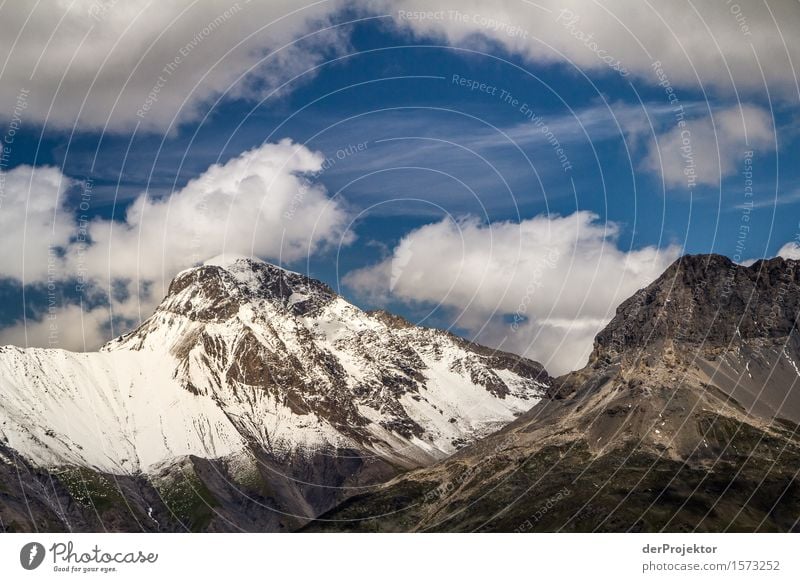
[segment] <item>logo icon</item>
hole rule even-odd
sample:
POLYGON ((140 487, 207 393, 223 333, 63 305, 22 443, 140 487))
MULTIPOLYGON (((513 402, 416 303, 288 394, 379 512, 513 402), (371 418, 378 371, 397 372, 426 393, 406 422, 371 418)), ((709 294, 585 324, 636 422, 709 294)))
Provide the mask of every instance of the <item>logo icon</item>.
POLYGON ((45 549, 42 544, 35 542, 24 544, 20 552, 20 562, 23 568, 27 570, 33 570, 39 567, 42 563, 45 557, 45 549))

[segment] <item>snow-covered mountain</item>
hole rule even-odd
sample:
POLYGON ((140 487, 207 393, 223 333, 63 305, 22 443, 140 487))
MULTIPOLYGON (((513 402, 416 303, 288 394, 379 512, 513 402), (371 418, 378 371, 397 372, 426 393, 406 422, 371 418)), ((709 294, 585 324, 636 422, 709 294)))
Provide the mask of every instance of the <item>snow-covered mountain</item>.
MULTIPOLYGON (((265 463, 286 468, 285 475, 293 475, 297 466, 336 466, 337 478, 327 482, 326 469, 315 472, 313 485, 336 487, 368 466, 405 468, 426 465, 501 427, 537 403, 550 379, 540 365, 520 357, 483 348, 442 331, 417 327, 385 312, 365 312, 344 300, 323 283, 260 261, 241 257, 220 257, 177 275, 160 307, 138 329, 107 344, 97 353, 75 353, 58 350, 0 347, 0 456, 20 458, 34 468, 81 467, 107 475, 163 475, 187 460, 204 459, 222 461, 231 480, 265 463), (360 457, 360 465, 341 471, 342 457, 360 457)), ((313 506, 302 513, 317 513, 313 506)))

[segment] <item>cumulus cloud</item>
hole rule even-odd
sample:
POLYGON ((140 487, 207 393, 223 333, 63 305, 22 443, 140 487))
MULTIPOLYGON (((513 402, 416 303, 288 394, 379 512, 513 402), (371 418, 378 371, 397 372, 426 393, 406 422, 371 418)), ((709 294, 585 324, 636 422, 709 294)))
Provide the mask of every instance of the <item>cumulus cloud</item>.
POLYGON ((40 281, 46 277, 48 268, 56 259, 55 250, 68 242, 73 232, 71 219, 56 211, 65 203, 65 193, 72 182, 57 169, 48 167, 35 169, 30 166, 19 166, 9 171, 0 170, 0 234, 3 251, 0 255, 0 273, 23 282, 40 281))
POLYGON ((553 374, 579 368, 588 358, 594 335, 613 317, 616 307, 625 299, 657 278, 679 254, 679 248, 622 250, 617 247, 619 228, 615 223, 601 223, 594 213, 580 211, 568 216, 539 216, 517 223, 507 222, 483 224, 474 219, 446 220, 421 227, 404 236, 388 258, 374 265, 350 272, 344 283, 362 296, 381 302, 391 299, 412 304, 441 305, 450 311, 457 326, 469 330, 479 341, 540 360, 553 374))
MULTIPOLYGON (((85 351, 95 349, 109 339, 108 335, 110 311, 105 308, 83 309, 77 305, 67 305, 50 311, 43 318, 23 320, 0 330, 0 343, 21 346, 46 347, 85 351)), ((118 304, 114 306, 118 309, 124 306, 118 304)))
POLYGON ((795 32, 800 26, 800 15, 794 3, 773 0, 757 6, 744 3, 720 2, 693 3, 685 1, 659 3, 635 2, 616 3, 575 0, 542 0, 534 3, 521 0, 499 0, 488 5, 484 0, 442 0, 433 5, 423 0, 385 0, 382 5, 399 26, 423 36, 435 36, 455 45, 491 50, 487 39, 531 61, 546 63, 572 61, 578 68, 619 74, 628 73, 657 83, 652 64, 659 60, 672 84, 686 87, 720 89, 730 92, 734 86, 741 92, 764 91, 764 79, 774 93, 789 96, 797 93, 795 62, 800 50, 800 38, 795 32))
POLYGON ((72 348, 97 347, 100 338, 107 339, 127 325, 148 316, 177 272, 223 252, 258 256, 278 261, 294 261, 331 244, 348 243, 347 214, 340 204, 329 198, 325 189, 313 181, 313 175, 322 169, 324 157, 286 139, 278 143, 268 143, 215 166, 167 198, 152 199, 145 191, 130 206, 123 220, 91 219, 82 213, 91 197, 86 185, 72 196, 73 213, 63 192, 70 181, 55 168, 17 168, 4 175, 5 206, 0 207, 0 244, 21 254, 9 253, 0 262, 0 276, 35 285, 77 289, 93 305, 102 297, 100 304, 84 312, 74 306, 56 310, 51 306, 39 321, 27 321, 3 331, 4 341, 72 348))
MULTIPOLYGON (((219 1, 75 0, 69 2, 5 3, 0 9, 0 50, 5 64, 0 69, 0 103, 13 104, 22 90, 27 92, 27 107, 23 119, 62 128, 127 130, 139 124, 142 129, 162 131, 175 122, 197 119, 202 113, 201 106, 223 94, 256 98, 319 62, 326 55, 346 47, 345 37, 333 30, 324 31, 341 2, 298 2, 290 0, 271 0, 267 2, 219 1), (308 38, 296 43, 305 34, 308 38)), ((11 107, 0 107, 0 116, 11 117, 11 107)))
POLYGON ((223 250, 291 261, 305 256, 321 245, 338 241, 339 233, 344 229, 345 214, 341 207, 330 202, 323 186, 309 183, 303 176, 319 171, 325 157, 287 140, 274 144, 268 144, 244 153, 222 165, 214 165, 179 191, 164 199, 152 199, 146 194, 139 196, 128 209, 124 222, 93 220, 85 228, 92 243, 82 252, 70 252, 69 261, 75 271, 82 265, 92 273, 100 273, 110 280, 130 277, 132 273, 143 280, 156 280, 165 274, 169 277, 189 265, 218 254, 223 250))
POLYGON ((677 125, 654 140, 650 140, 643 163, 643 168, 660 175, 668 187, 691 188, 697 185, 718 185, 722 179, 743 170, 748 153, 775 144, 771 117, 767 111, 751 105, 743 105, 726 108, 714 114, 713 118, 705 117, 686 119, 682 125, 677 125))

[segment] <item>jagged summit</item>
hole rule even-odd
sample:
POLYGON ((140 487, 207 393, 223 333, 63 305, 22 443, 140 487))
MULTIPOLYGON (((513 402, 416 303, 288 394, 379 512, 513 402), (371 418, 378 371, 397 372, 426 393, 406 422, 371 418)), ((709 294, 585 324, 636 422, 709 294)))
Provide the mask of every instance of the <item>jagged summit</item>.
MULTIPOLYGON (((249 263, 264 264, 268 264, 267 262, 253 255, 246 255, 235 253, 221 253, 202 262, 202 265, 207 266, 217 266, 227 270, 233 270, 237 264, 245 264, 249 263)), ((271 265, 276 268, 281 268, 275 265, 271 265)))
POLYGON ((674 262, 656 281, 621 304, 611 322, 596 338, 592 360, 661 344, 665 339, 713 347, 723 347, 742 339, 780 340, 794 333, 800 298, 796 290, 800 280, 799 261, 777 258, 758 261, 749 266, 740 265, 721 255, 686 255, 674 262))
POLYGON ((210 267, 218 267, 226 271, 232 275, 241 283, 245 285, 259 284, 258 278, 254 279, 254 274, 268 272, 274 274, 281 274, 289 278, 295 278, 306 279, 313 282, 313 280, 301 274, 265 261, 257 257, 226 253, 217 256, 203 262, 201 266, 210 267))
POLYGON ((321 282, 255 258, 232 255, 221 255, 198 266, 179 273, 171 283, 167 295, 159 309, 187 314, 202 319, 230 316, 232 311, 249 302, 263 300, 276 301, 298 313, 303 314, 327 304, 338 296, 329 286, 321 282))

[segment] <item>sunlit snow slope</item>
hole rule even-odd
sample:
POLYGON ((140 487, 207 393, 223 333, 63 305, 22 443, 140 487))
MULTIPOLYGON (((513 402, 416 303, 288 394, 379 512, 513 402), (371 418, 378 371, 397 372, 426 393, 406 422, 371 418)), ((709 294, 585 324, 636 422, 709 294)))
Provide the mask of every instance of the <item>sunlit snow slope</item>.
POLYGON ((508 423, 537 402, 550 379, 539 364, 472 344, 445 332, 417 327, 383 312, 366 313, 343 299, 322 283, 263 262, 241 257, 220 257, 177 275, 158 310, 135 331, 110 343, 96 353, 74 353, 58 350, 0 347, 0 443, 41 467, 81 465, 116 474, 149 473, 187 454, 209 459, 238 457, 256 449, 277 458, 355 449, 402 466, 424 465, 508 423))

